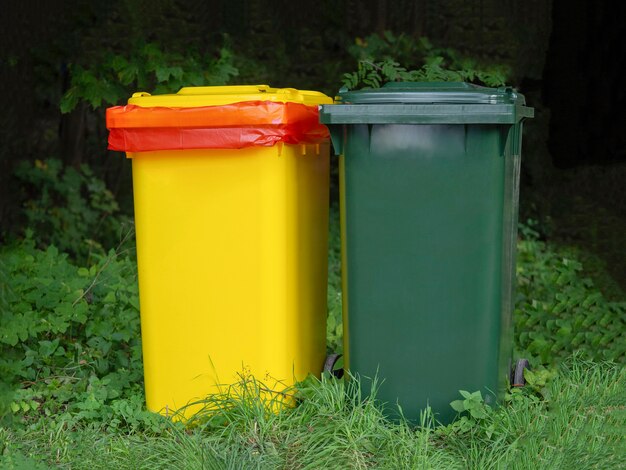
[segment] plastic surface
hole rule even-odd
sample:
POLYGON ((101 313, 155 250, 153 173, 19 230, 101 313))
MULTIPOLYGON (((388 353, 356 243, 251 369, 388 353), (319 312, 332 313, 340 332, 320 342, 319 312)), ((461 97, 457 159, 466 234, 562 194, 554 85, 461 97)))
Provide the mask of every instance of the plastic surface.
POLYGON ((526 118, 533 117, 534 109, 525 106, 525 98, 510 88, 487 88, 465 83, 399 83, 388 83, 383 88, 340 92, 338 98, 338 105, 321 107, 320 121, 326 124, 361 124, 365 123, 380 124, 384 123, 397 124, 515 124, 526 118))
POLYGON ((212 148, 243 148, 251 146, 271 146, 279 142, 290 144, 319 143, 326 141, 329 137, 327 128, 318 122, 318 107, 296 103, 284 103, 268 101, 247 101, 225 105, 184 108, 152 107, 148 108, 135 105, 120 106, 107 109, 107 127, 109 131, 109 149, 130 152, 161 150, 174 150, 212 148))
POLYGON ((441 104, 515 104, 520 96, 512 89, 507 87, 497 88, 489 88, 463 82, 391 82, 378 89, 367 89, 350 91, 346 90, 339 90, 339 102, 347 104, 367 104, 400 103, 406 104, 413 103, 426 104, 430 103, 441 104))
POLYGON ((168 413, 208 394, 227 390, 227 386, 239 380, 238 374, 252 374, 270 388, 279 391, 310 373, 320 375, 326 352, 326 311, 329 144, 303 146, 252 147, 240 150, 197 150, 137 153, 132 155, 145 385, 148 409, 168 413))
MULTIPOLYGON (((278 144, 270 147, 256 146, 239 149, 200 149, 128 152, 127 156, 132 159, 140 301, 146 399, 149 410, 169 414, 212 393, 224 392, 243 375, 252 375, 270 389, 279 391, 310 374, 320 375, 326 354, 326 325, 327 246, 329 174, 329 141, 318 144, 278 144)), ((185 98, 194 98, 197 105, 210 106, 209 99, 226 101, 234 96, 249 98, 249 93, 224 94, 224 87, 218 87, 221 93, 214 94, 203 88, 199 94, 183 89, 185 98)), ((171 94, 156 100, 142 95, 129 100, 136 105, 161 101, 159 106, 172 106, 180 96, 171 94)), ((185 417, 197 410, 199 405, 184 409, 185 417)), ((299 96, 295 93, 275 93, 276 97, 299 96)))
POLYGON ((154 95, 138 91, 129 100, 128 105, 108 108, 106 117, 109 134, 109 149, 130 152, 165 150, 230 148, 237 149, 252 146, 271 146, 277 143, 296 144, 308 144, 325 142, 328 137, 327 128, 318 122, 318 105, 333 103, 331 98, 319 92, 299 90, 288 88, 277 89, 264 85, 238 85, 240 86, 186 87, 174 94, 154 95))
POLYGON ((146 107, 191 107, 225 105, 239 102, 254 101, 270 101, 280 103, 299 103, 314 106, 321 104, 328 104, 333 102, 332 98, 316 91, 299 90, 291 88, 273 88, 266 85, 239 85, 231 86, 184 87, 174 94, 151 95, 145 92, 137 92, 129 99, 128 104, 146 107))
MULTIPOLYGON (((344 350, 346 367, 353 373, 383 379, 376 398, 388 404, 388 414, 393 416, 398 402, 407 418, 418 421, 420 410, 430 404, 440 421, 449 422, 456 414, 448 404, 458 396, 458 390, 481 390, 488 404, 501 397, 508 381, 512 339, 511 325, 522 117, 509 114, 504 124, 497 108, 503 104, 453 104, 447 102, 420 104, 363 104, 323 106, 321 121, 329 124, 336 150, 340 153, 340 175, 344 308, 344 350), (460 122, 477 107, 485 107, 485 122, 473 124, 450 123, 453 107, 460 122), (395 116, 391 111, 385 121, 368 120, 383 106, 392 106, 401 111, 395 116), (336 116, 346 117, 348 124, 332 125, 336 116), (407 124, 402 113, 403 106, 414 122, 407 124), (341 114, 348 106, 354 113, 341 114)), ((518 101, 508 105, 513 112, 524 98, 516 94, 518 101)))

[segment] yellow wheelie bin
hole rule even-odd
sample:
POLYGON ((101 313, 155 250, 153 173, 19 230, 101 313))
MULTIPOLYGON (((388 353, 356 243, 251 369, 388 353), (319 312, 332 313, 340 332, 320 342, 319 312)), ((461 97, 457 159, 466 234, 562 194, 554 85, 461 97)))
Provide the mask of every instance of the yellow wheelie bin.
POLYGON ((325 358, 328 202, 329 184, 329 138, 327 129, 318 122, 318 105, 332 103, 332 99, 320 92, 252 86, 198 87, 182 88, 177 94, 153 95, 136 92, 126 105, 107 109, 110 149, 124 151, 132 163, 145 387, 148 409, 168 415, 182 409, 186 417, 198 407, 188 405, 216 393, 223 393, 243 376, 251 376, 277 392, 312 373, 320 374, 325 358))

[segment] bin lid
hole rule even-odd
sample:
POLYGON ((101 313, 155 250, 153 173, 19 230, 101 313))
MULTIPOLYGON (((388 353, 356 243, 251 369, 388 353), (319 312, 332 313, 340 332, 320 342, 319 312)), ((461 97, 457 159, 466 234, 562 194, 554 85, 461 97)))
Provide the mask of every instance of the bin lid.
POLYGON ((516 93, 511 87, 491 88, 463 82, 389 82, 379 89, 340 90, 338 98, 341 103, 366 104, 397 103, 464 104, 526 104, 523 95, 516 93))
POLYGON ((128 104, 143 107, 194 107, 224 105, 240 102, 265 101, 284 103, 291 102, 309 105, 329 104, 333 102, 331 98, 320 92, 304 90, 299 90, 292 88, 273 88, 267 85, 238 85, 234 86, 213 86, 183 87, 177 93, 154 95, 144 92, 137 92, 128 100, 128 104))
POLYGON ((320 121, 325 124, 513 124, 534 116, 534 109, 525 106, 525 97, 509 87, 489 88, 463 82, 391 82, 378 89, 365 89, 350 91, 346 89, 340 90, 335 105, 321 105, 320 121))
POLYGON ((319 105, 334 102, 331 98, 319 92, 298 90, 291 88, 272 88, 266 85, 187 87, 174 94, 153 95, 143 92, 134 93, 127 105, 108 108, 106 112, 106 124, 109 131, 109 149, 134 153, 167 150, 208 149, 239 149, 254 146, 271 146, 278 143, 293 144, 317 144, 327 142, 329 137, 328 128, 319 122, 319 105))

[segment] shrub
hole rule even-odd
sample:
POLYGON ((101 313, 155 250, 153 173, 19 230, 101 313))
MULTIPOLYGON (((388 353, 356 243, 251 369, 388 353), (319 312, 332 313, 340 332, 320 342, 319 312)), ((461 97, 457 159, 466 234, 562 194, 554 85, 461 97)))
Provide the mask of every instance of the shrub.
POLYGON ((116 246, 132 226, 130 219, 119 216, 119 207, 113 195, 102 180, 95 176, 87 165, 82 165, 78 168, 64 167, 61 161, 54 159, 37 160, 33 163, 23 162, 17 167, 16 176, 22 183, 22 195, 26 229, 32 232, 31 237, 41 249, 51 244, 82 262, 88 262, 90 253, 96 252, 102 255, 105 251, 102 247, 116 246))
POLYGON ((0 250, 0 373, 5 389, 12 389, 11 411, 16 414, 29 414, 36 410, 49 416, 70 410, 83 420, 100 416, 103 408, 117 399, 131 397, 141 393, 142 369, 138 293, 135 262, 112 249, 108 254, 95 256, 96 262, 88 268, 74 265, 52 245, 45 250, 35 248, 33 239, 27 238, 21 244, 0 250))
POLYGON ((522 226, 523 237, 518 244, 517 281, 517 305, 515 313, 515 337, 518 348, 527 351, 542 363, 549 364, 576 351, 581 351, 591 358, 599 360, 611 360, 622 362, 626 359, 626 302, 609 302, 590 280, 582 275, 582 264, 577 260, 578 256, 574 249, 556 248, 538 239, 538 233, 528 226, 522 226))
POLYGON ((214 55, 202 55, 190 48, 183 53, 168 51, 156 43, 144 43, 138 42, 125 53, 117 54, 109 51, 98 55, 96 60, 86 65, 74 64, 70 65, 71 86, 61 100, 60 108, 63 113, 69 112, 81 101, 89 103, 94 109, 104 105, 114 105, 126 100, 137 89, 147 90, 158 94, 176 92, 183 86, 223 85, 239 74, 233 63, 233 55, 229 48, 223 47, 214 55))

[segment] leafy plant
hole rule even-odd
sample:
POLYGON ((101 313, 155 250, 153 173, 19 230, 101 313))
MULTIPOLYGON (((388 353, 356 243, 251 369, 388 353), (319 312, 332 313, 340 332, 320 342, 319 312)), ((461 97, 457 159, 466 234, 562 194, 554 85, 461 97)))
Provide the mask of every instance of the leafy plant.
POLYGON ((348 50, 351 56, 358 61, 377 59, 382 60, 393 59, 405 64, 409 67, 418 67, 429 56, 438 56, 457 54, 453 49, 447 49, 437 48, 425 37, 415 38, 404 33, 396 34, 390 31, 386 31, 382 34, 375 33, 363 38, 356 38, 353 45, 349 46, 348 50))
POLYGON ((582 264, 577 260, 576 252, 570 249, 562 248, 557 249, 538 239, 538 234, 529 225, 521 229, 524 238, 518 242, 517 287, 517 302, 515 314, 515 337, 518 348, 529 353, 540 363, 549 364, 576 351, 582 351, 591 358, 612 360, 622 362, 626 361, 626 302, 609 302, 590 279, 583 276, 582 264))
POLYGON ((467 412, 472 419, 477 420, 486 418, 490 409, 490 407, 485 403, 481 392, 477 391, 472 393, 462 390, 459 391, 464 400, 456 400, 450 403, 450 406, 459 413, 467 412))
POLYGON ((373 88, 378 88, 388 81, 409 82, 460 81, 473 82, 477 81, 485 85, 493 87, 505 85, 505 78, 503 74, 497 71, 484 71, 472 69, 452 70, 446 68, 444 58, 440 57, 427 58, 427 63, 415 70, 408 70, 392 59, 387 59, 381 62, 359 61, 357 71, 345 74, 342 82, 349 90, 362 86, 373 88))
MULTIPOLYGON (((493 411, 491 407, 485 403, 481 391, 471 392, 460 390, 459 392, 464 399, 451 401, 450 405, 458 414, 459 419, 452 423, 444 433, 466 433, 483 423, 486 418, 488 418, 493 411)), ((489 438, 493 432, 493 428, 487 426, 486 430, 489 438)))
POLYGON ((130 219, 119 216, 119 207, 113 195, 106 187, 104 182, 93 174, 88 165, 82 165, 78 168, 64 167, 60 160, 52 159, 21 163, 16 170, 16 176, 22 183, 22 196, 27 230, 31 230, 31 238, 41 247, 52 245, 82 261, 87 261, 91 252, 104 253, 103 246, 116 246, 122 237, 132 226, 130 219))
POLYGON ((337 207, 333 206, 330 210, 329 250, 328 261, 328 280, 327 303, 328 312, 327 317, 327 348, 330 353, 343 353, 343 331, 342 308, 341 271, 341 248, 339 224, 339 212, 337 207))
POLYGON ((216 55, 201 55, 193 50, 188 50, 184 53, 165 51, 158 43, 150 42, 145 44, 139 43, 125 53, 106 52, 102 59, 87 66, 76 64, 70 66, 71 86, 61 100, 60 107, 63 113, 70 112, 81 100, 89 103, 94 109, 104 105, 118 104, 128 98, 132 92, 139 90, 149 90, 155 93, 169 93, 176 92, 183 86, 224 85, 233 77, 238 75, 238 71, 233 64, 233 55, 229 48, 221 47, 216 55))
POLYGON ((349 89, 360 87, 378 88, 387 82, 400 81, 412 82, 431 81, 467 81, 495 87, 504 85, 508 74, 507 67, 500 65, 488 65, 480 64, 470 58, 462 57, 456 50, 436 48, 425 38, 415 40, 405 35, 395 36, 387 31, 383 36, 372 35, 364 40, 358 39, 355 45, 350 50, 358 62, 356 71, 344 74, 343 85, 349 89))
POLYGON ((524 371, 524 378, 526 382, 526 387, 544 399, 551 399, 549 383, 555 377, 557 373, 556 369, 552 368, 548 369, 543 367, 533 370, 526 368, 524 371))
POLYGON ((114 407, 117 400, 135 400, 133 407, 142 409, 141 386, 142 374, 139 323, 139 308, 135 263, 119 251, 111 250, 107 255, 97 255, 95 263, 88 268, 75 266, 52 245, 44 251, 35 248, 33 240, 28 238, 18 245, 0 251, 0 278, 3 282, 0 299, 0 375, 5 385, 14 390, 10 401, 12 414, 30 419, 40 415, 51 416, 71 412, 73 419, 82 420, 100 419, 114 407))

